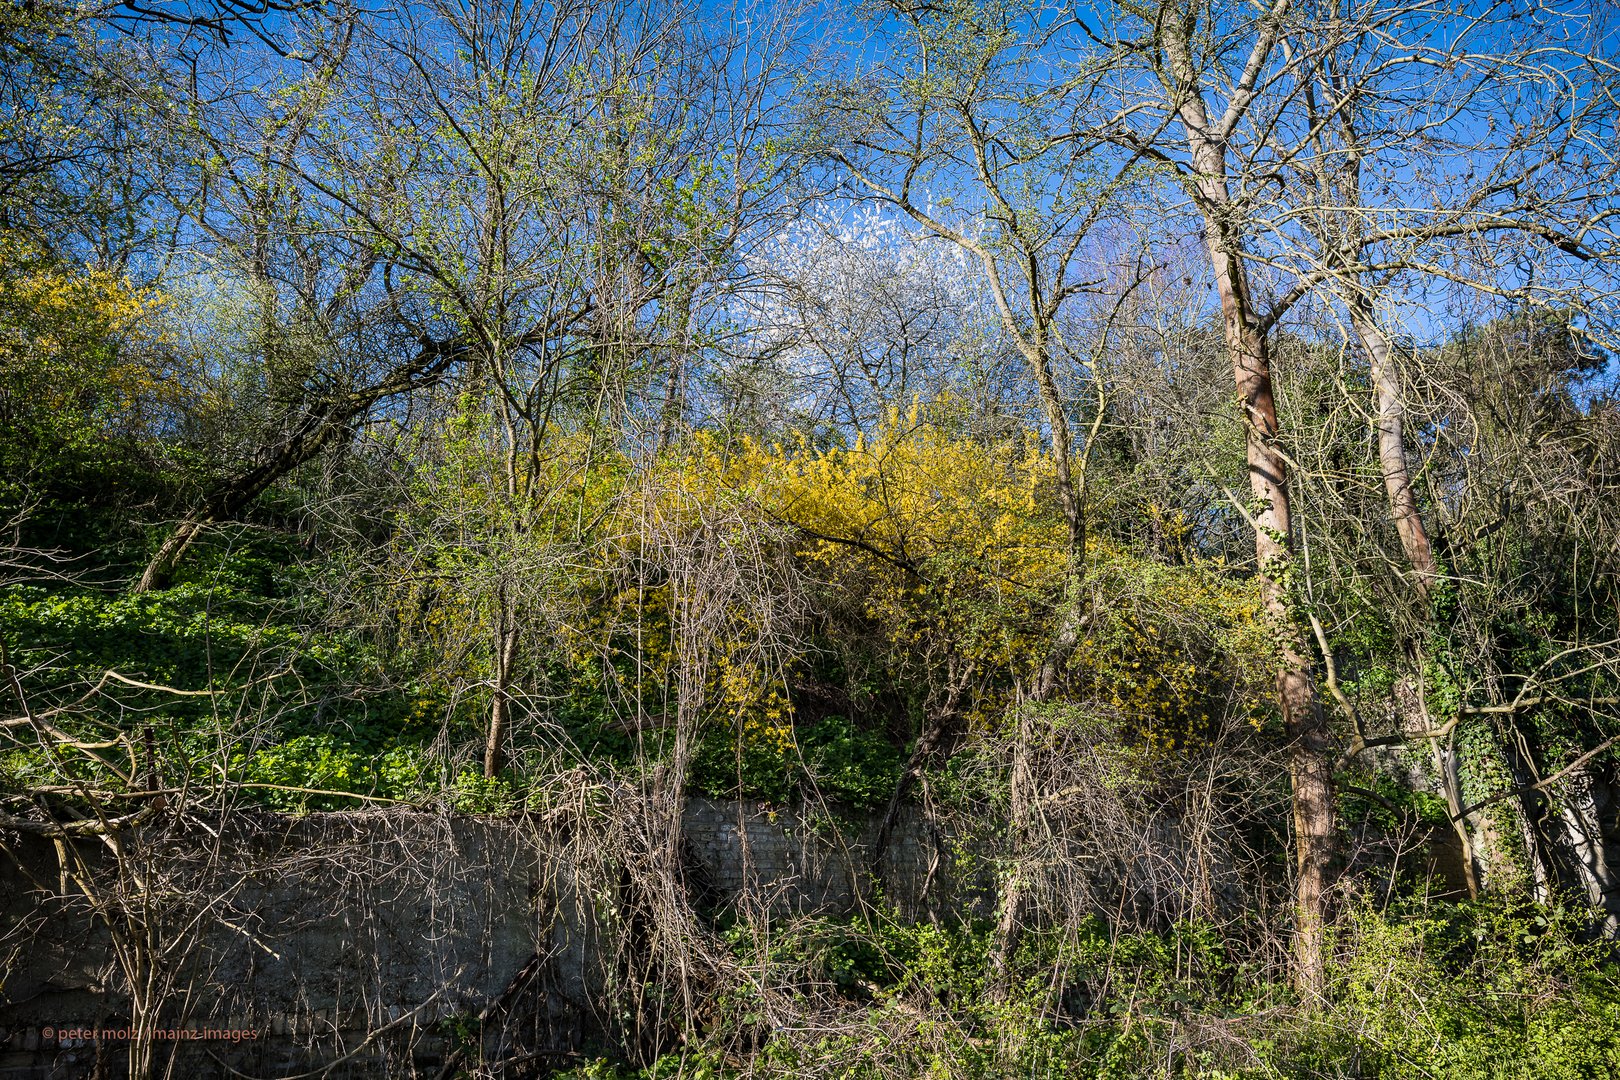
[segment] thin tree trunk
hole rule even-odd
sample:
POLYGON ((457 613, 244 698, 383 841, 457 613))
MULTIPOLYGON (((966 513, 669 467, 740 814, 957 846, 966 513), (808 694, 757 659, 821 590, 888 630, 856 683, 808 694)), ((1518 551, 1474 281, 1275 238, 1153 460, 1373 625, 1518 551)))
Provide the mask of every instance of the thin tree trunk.
MULTIPOLYGON (((1440 578, 1425 524, 1417 506, 1404 442, 1405 408, 1391 340, 1374 313, 1369 297, 1354 281, 1339 280, 1339 292, 1349 312, 1353 328, 1367 356, 1375 400, 1378 453, 1391 517, 1412 574, 1411 583, 1420 598, 1427 601, 1440 578)), ((1463 807, 1456 752, 1431 741, 1431 756, 1441 779, 1442 791, 1454 830, 1460 844, 1465 883, 1470 899, 1478 899, 1480 888, 1474 849, 1467 819, 1461 814, 1463 807)), ((1427 609, 1420 615, 1427 622, 1427 609)))
POLYGON ((306 417, 294 432, 274 447, 264 452, 247 468, 219 484, 199 506, 183 517, 148 563, 134 589, 137 594, 167 587, 175 570, 196 539, 212 524, 234 519, 275 482, 317 456, 341 437, 347 437, 352 412, 337 418, 321 412, 306 417))
MULTIPOLYGON (((1362 205, 1361 161, 1364 150, 1355 121, 1354 107, 1345 106, 1334 114, 1345 143, 1341 165, 1332 165, 1333 155, 1319 136, 1311 174, 1323 207, 1320 217, 1306 223, 1322 246, 1325 259, 1334 274, 1333 285, 1349 314, 1352 327, 1367 356, 1375 398, 1378 453, 1392 519, 1414 576, 1413 583, 1420 596, 1427 599, 1437 578, 1437 569, 1427 531, 1417 506, 1408 465, 1404 438, 1405 410, 1392 342, 1374 310, 1374 295, 1355 268, 1366 254, 1365 234, 1359 209, 1362 205)), ((1313 127, 1322 132, 1326 126, 1312 86, 1304 88, 1313 127)))
POLYGON ((991 998, 997 1002, 1004 1002, 1012 995, 1013 961, 1021 937, 1028 890, 1025 864, 1027 857, 1026 835, 1031 797, 1027 750, 1033 735, 1030 722, 1030 709, 1021 703, 1019 711, 1019 731, 1014 744, 1009 796, 1008 867, 1000 888, 997 923, 989 955, 991 998))
POLYGON ((1376 424, 1379 459, 1392 519, 1414 576, 1413 585, 1424 598, 1428 597, 1439 576, 1427 530, 1418 509, 1408 465, 1404 435, 1405 413, 1398 374, 1394 368, 1392 343, 1375 316, 1366 298, 1351 288, 1345 297, 1353 326, 1368 356, 1376 403, 1376 424))
POLYGON ((688 284, 679 289, 667 302, 666 331, 671 343, 667 347, 669 354, 664 401, 661 409, 656 444, 657 450, 661 452, 673 445, 686 414, 687 380, 687 361, 693 345, 690 325, 695 286, 688 284))
MULTIPOLYGON (((1087 620, 1081 611, 1080 588, 1084 578, 1087 536, 1084 461, 1078 481, 1075 475, 1073 437, 1062 398, 1053 373, 1049 331, 1039 328, 1023 351, 1034 376, 1051 431, 1056 485, 1067 530, 1068 556, 1059 626, 1037 677, 1033 693, 1037 700, 1047 699, 1055 687, 1063 669, 1078 643, 1087 620)), ((1009 318, 1007 325, 1011 331, 1015 326, 1009 318)))
POLYGON ((970 684, 977 665, 968 661, 958 675, 954 659, 950 664, 950 680, 945 700, 939 708, 928 713, 926 726, 921 732, 897 782, 879 826, 871 855, 873 872, 881 878, 884 859, 905 798, 930 761, 948 753, 951 741, 959 734, 962 699, 970 684))
POLYGON ((1028 358, 1041 398, 1051 432, 1056 480, 1060 503, 1068 533, 1069 577, 1078 579, 1084 564, 1086 536, 1085 512, 1073 472, 1073 440, 1062 398, 1053 373, 1048 335, 1043 331, 1037 337, 1028 358))
POLYGON ((423 337, 413 357, 379 381, 360 390, 338 394, 310 408, 271 444, 260 448, 240 470, 216 485, 202 502, 185 515, 150 560, 133 590, 139 594, 166 587, 179 563, 199 535, 212 523, 231 520, 276 482, 332 446, 349 437, 355 423, 380 401, 434 384, 463 355, 464 345, 458 340, 439 342, 423 337))
POLYGON ((510 725, 510 689, 512 673, 515 663, 519 636, 510 613, 505 611, 504 596, 501 601, 501 627, 498 633, 495 661, 494 684, 484 759, 484 777, 495 778, 505 765, 505 745, 510 725))
POLYGON ((1447 805, 1448 815, 1459 841, 1466 887, 1471 900, 1479 897, 1479 882, 1474 848, 1466 816, 1462 814, 1463 804, 1455 750, 1450 748, 1442 749, 1437 740, 1430 740, 1431 758, 1441 778, 1443 794, 1447 805))
POLYGON ((168 536, 148 563, 134 589, 135 593, 145 593, 166 587, 188 549, 211 521, 207 515, 194 515, 183 519, 168 536))

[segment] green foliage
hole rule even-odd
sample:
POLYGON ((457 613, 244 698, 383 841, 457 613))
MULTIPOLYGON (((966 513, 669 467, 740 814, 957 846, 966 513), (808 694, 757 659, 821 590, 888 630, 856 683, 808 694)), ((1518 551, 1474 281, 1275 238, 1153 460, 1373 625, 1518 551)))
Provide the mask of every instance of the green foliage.
POLYGON ((646 1068, 637 1069, 604 1057, 593 1060, 582 1065, 553 1074, 553 1080, 723 1080, 740 1075, 737 1070, 727 1068, 722 1057, 701 1052, 667 1054, 646 1068))
POLYGON ((368 751, 351 738, 328 733, 316 735, 298 735, 251 753, 231 757, 230 773, 246 785, 263 784, 259 801, 277 809, 296 812, 356 808, 360 802, 331 793, 343 792, 408 801, 421 799, 436 788, 439 779, 436 764, 419 746, 393 745, 378 753, 368 751))
MULTIPOLYGON (((1027 0, 858 4, 881 41, 848 85, 823 84, 799 17, 711 19, 710 5, 409 5, 407 29, 323 4, 223 5, 183 26, 182 10, 10 0, 0 6, 0 765, 3 832, 76 833, 122 874, 150 819, 196 821, 245 802, 295 814, 394 803, 497 816, 532 811, 586 854, 571 885, 634 960, 643 1068, 580 1063, 573 1080, 726 1076, 1579 1078, 1620 1075, 1620 990, 1612 947, 1592 940, 1590 912, 1525 906, 1525 883, 1579 879, 1569 853, 1537 839, 1573 817, 1571 762, 1614 776, 1620 700, 1620 442, 1607 271, 1572 275, 1541 259, 1545 230, 1519 233, 1497 270, 1448 246, 1523 221, 1590 220, 1579 254, 1612 268, 1612 174, 1561 184, 1614 72, 1558 47, 1538 51, 1544 94, 1513 88, 1528 53, 1463 65, 1432 55, 1450 16, 1365 25, 1323 12, 1146 5, 1101 28, 1027 0), (1281 717, 1279 667, 1318 683, 1309 703, 1374 747, 1422 725, 1450 733, 1466 804, 1558 777, 1475 816, 1487 902, 1448 907, 1396 878, 1337 922, 1326 997, 1301 1003, 1286 989, 1289 783, 1344 746, 1281 717), (894 798, 910 751, 931 823, 952 819, 951 901, 917 922, 868 895, 852 918, 798 917, 678 895, 672 837, 640 827, 688 793, 800 806, 820 839, 835 815, 866 825, 894 798), (1273 199, 1296 240, 1419 238, 1388 280, 1350 281, 1364 251, 1338 251, 1307 305, 1219 316, 1180 253, 1151 250, 1185 231, 1172 100, 1120 102, 1160 82, 1169 47, 1198 54, 1171 97, 1242 78, 1226 57, 1264 60, 1252 103, 1227 93, 1230 177, 1199 176, 1201 214, 1240 265, 1275 245, 1244 196, 1217 222, 1209 184, 1273 199), (1304 131, 1318 62, 1354 44, 1396 108, 1361 148, 1348 110, 1327 109, 1316 150, 1353 163, 1329 211, 1253 135, 1304 131), (1413 189, 1404 155, 1454 142, 1478 110, 1429 111, 1401 71, 1417 55, 1516 115, 1466 139, 1494 185, 1452 207, 1413 189), (1390 315, 1437 270, 1463 288, 1484 267, 1470 311, 1504 300, 1495 321, 1446 328, 1440 307, 1421 320, 1442 344, 1397 343, 1382 373, 1332 325, 1365 285, 1352 327, 1390 315), (1404 459, 1443 581, 1414 577, 1409 515, 1392 520, 1389 451, 1404 459), (179 518, 205 527, 161 592, 122 589, 179 518), (889 205, 896 229, 850 204, 814 205, 806 154, 889 205), (1236 325, 1261 333, 1276 370, 1237 373, 1274 396, 1274 418, 1226 369, 1236 325), (1287 478, 1245 458, 1261 435, 1288 462, 1287 478), (1361 209, 1383 224, 1359 237, 1331 220, 1361 209), (1254 566, 1256 532, 1294 553, 1254 566), (702 985, 706 961, 752 976, 702 985)), ((1444 799, 1375 768, 1368 752, 1339 779, 1337 823, 1367 835, 1451 827, 1444 799)), ((60 893, 114 921, 173 906, 149 884, 71 888, 64 842, 60 893)), ((1536 21, 1481 40, 1575 42, 1535 3, 1536 21)), ((439 1031, 468 1050, 484 1035, 469 1013, 439 1031)), ((1353 859, 1341 897, 1375 892, 1353 859)))
POLYGON ((143 337, 162 299, 113 273, 73 266, 49 254, 39 243, 0 228, 0 514, 7 518, 24 511, 39 517, 29 534, 82 531, 85 515, 93 518, 154 486, 146 446, 175 402, 178 384, 143 337))
POLYGON ((1438 828, 1451 828, 1451 823, 1444 799, 1430 791, 1418 790, 1385 772, 1353 776, 1354 786, 1347 785, 1339 791, 1339 812, 1347 822, 1371 824, 1388 833, 1417 824, 1438 828))
MULTIPOLYGON (((1112 934, 1099 919, 1073 929, 1033 934, 1018 953, 1014 986, 998 998, 986 984, 990 926, 911 924, 882 909, 850 921, 809 920, 761 937, 757 927, 736 923, 725 936, 742 961, 831 989, 863 1020, 822 1039, 787 1031, 768 1039, 747 1075, 837 1077, 843 1080, 908 1076, 992 1080, 1002 1077, 1183 1078, 1206 1080, 1421 1080, 1438 1077, 1466 1080, 1597 1080, 1620 1071, 1620 1001, 1613 945, 1589 939, 1579 911, 1499 904, 1417 906, 1380 912, 1364 905, 1348 912, 1335 939, 1329 998, 1313 1010, 1295 1010, 1287 990, 1269 981, 1215 926, 1186 922, 1164 933, 1112 934)), ((744 1075, 703 1042, 639 1070, 600 1059, 563 1075, 621 1080, 744 1075)), ((724 996, 714 1042, 761 1021, 753 988, 744 985, 724 996)))
MULTIPOLYGON (((92 589, 15 585, 0 589, 0 631, 14 664, 27 673, 26 686, 33 709, 72 706, 57 722, 78 737, 102 739, 130 736, 140 743, 143 763, 175 783, 188 776, 212 784, 223 774, 246 785, 243 797, 281 810, 333 809, 360 806, 357 800, 280 789, 304 788, 412 801, 440 788, 447 769, 427 749, 442 729, 463 719, 431 685, 403 681, 394 689, 369 689, 388 677, 373 650, 355 635, 312 630, 299 606, 281 597, 299 581, 282 548, 270 538, 249 536, 251 542, 204 550, 175 587, 146 594, 112 594, 92 589), (104 678, 106 671, 147 686, 104 678)), ((118 787, 118 750, 55 760, 72 774, 118 787)), ((50 762, 38 745, 18 744, 5 757, 4 781, 20 788, 28 776, 49 772, 50 762)), ((484 796, 456 780, 450 798, 478 803, 484 796)))
POLYGON ((1381 911, 1352 909, 1340 927, 1333 969, 1332 1007, 1313 1022, 1312 1033, 1322 1039, 1315 1051, 1301 1049, 1291 1066, 1298 1073, 1398 1078, 1440 1076, 1470 1080, 1607 1077, 1620 1073, 1620 982, 1612 945, 1589 938, 1585 913, 1575 910, 1492 904, 1381 911))
MULTIPOLYGON (((1221 936, 1205 924, 1184 924, 1165 934, 1113 934, 1097 919, 1076 928, 1031 934, 1017 955, 1012 986, 998 996, 988 983, 991 926, 911 924, 879 910, 873 917, 844 924, 811 924, 772 939, 772 960, 801 965, 811 980, 830 984, 866 1009, 866 1023, 850 1034, 814 1041, 788 1034, 766 1045, 763 1067, 772 1075, 817 1075, 858 1078, 904 1075, 972 1078, 1085 1076, 1123 1078, 1162 1074, 1167 1044, 1191 1015, 1217 1018, 1258 1012, 1274 1006, 1277 993, 1229 958, 1221 936)), ((1199 1075, 1195 1062, 1173 1054, 1178 1075, 1199 1075)))
POLYGON ((883 806, 892 794, 902 765, 900 751, 881 734, 862 730, 840 715, 794 729, 794 743, 786 744, 742 737, 733 731, 711 731, 701 740, 691 766, 689 780, 695 790, 719 798, 753 798, 785 806, 804 791, 812 791, 820 797, 858 810, 883 806))

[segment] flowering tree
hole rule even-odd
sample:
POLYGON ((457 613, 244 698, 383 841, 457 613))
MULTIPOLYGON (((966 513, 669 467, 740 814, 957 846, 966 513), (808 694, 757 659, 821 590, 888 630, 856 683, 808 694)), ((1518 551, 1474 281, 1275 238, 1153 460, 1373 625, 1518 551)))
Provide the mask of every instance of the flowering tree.
POLYGON ((878 427, 893 408, 906 408, 914 400, 957 399, 974 434, 985 436, 1007 429, 1009 412, 1019 408, 1017 355, 1001 333, 982 270, 966 252, 893 213, 871 205, 821 201, 757 249, 746 262, 749 273, 761 286, 740 296, 734 317, 751 331, 750 357, 767 359, 777 387, 778 421, 792 417, 850 435, 878 427))

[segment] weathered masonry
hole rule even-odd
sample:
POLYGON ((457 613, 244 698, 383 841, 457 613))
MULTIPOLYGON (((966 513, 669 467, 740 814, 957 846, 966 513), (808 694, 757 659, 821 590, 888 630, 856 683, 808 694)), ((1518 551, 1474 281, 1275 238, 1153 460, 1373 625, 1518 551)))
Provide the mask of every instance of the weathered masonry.
MULTIPOLYGON (((166 1033, 156 1059, 160 1076, 173 1055, 176 1075, 272 1077, 336 1064, 328 1076, 437 1075, 459 1055, 563 1063, 614 1022, 600 1007, 624 957, 625 923, 634 921, 631 864, 658 861, 658 832, 590 831, 548 820, 470 818, 413 813, 254 815, 124 839, 122 854, 98 837, 73 839, 84 861, 64 860, 51 838, 6 836, 0 856, 0 1079, 122 1076, 134 1004, 122 991, 132 972, 152 988, 150 1018, 166 1033), (470 1047, 467 1033, 481 1017, 486 1045, 470 1047)), ((939 838, 917 818, 903 815, 875 860, 876 820, 837 821, 747 804, 694 799, 686 801, 666 857, 695 911, 743 904, 764 920, 850 911, 882 880, 885 900, 916 912, 943 888, 939 838)))

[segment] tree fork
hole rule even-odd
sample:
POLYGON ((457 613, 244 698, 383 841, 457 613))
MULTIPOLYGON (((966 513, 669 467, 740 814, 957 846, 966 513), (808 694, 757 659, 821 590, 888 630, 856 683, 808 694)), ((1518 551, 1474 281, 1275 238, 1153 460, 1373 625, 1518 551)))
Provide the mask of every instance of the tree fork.
MULTIPOLYGON (((1227 141, 1251 100, 1241 84, 1219 122, 1209 117, 1193 55, 1194 12, 1167 8, 1161 21, 1168 79, 1166 85, 1185 134, 1193 171, 1187 187, 1201 218, 1222 314, 1222 325, 1245 429, 1248 472, 1256 509, 1253 516, 1257 568, 1266 616, 1279 645, 1275 690, 1287 737, 1296 851, 1294 973, 1295 990, 1308 1002, 1320 998, 1326 990, 1326 899, 1335 847, 1331 738, 1287 596, 1287 579, 1291 566, 1291 506, 1286 462, 1277 445, 1279 427, 1266 334, 1255 309, 1242 259, 1241 223, 1234 219, 1234 202, 1228 184, 1227 141)), ((1249 66, 1256 71, 1275 44, 1289 0, 1278 0, 1260 23, 1249 66)))

